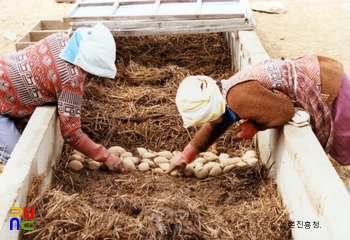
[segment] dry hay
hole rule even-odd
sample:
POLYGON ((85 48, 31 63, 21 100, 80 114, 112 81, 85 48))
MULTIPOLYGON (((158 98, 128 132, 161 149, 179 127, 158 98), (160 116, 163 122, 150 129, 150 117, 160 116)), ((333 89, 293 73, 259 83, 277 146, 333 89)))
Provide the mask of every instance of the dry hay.
MULTIPOLYGON (((148 173, 135 172, 124 175, 104 170, 92 171, 85 168, 79 173, 67 169, 66 165, 72 149, 65 144, 62 154, 61 160, 54 172, 54 178, 51 189, 40 196, 35 188, 31 189, 29 206, 35 206, 35 230, 24 234, 24 239, 275 239, 291 239, 291 230, 274 223, 288 222, 288 215, 283 208, 280 196, 274 183, 268 176, 268 170, 260 163, 254 166, 240 167, 218 177, 199 180, 194 177, 175 177, 148 173)), ((198 128, 183 129, 183 124, 174 102, 177 86, 184 77, 190 74, 202 74, 209 75, 215 79, 226 78, 234 73, 230 70, 231 58, 225 41, 221 34, 204 34, 197 35, 117 38, 117 76, 115 81, 89 76, 86 83, 82 114, 83 130, 94 140, 108 147, 118 145, 136 154, 136 147, 142 147, 156 151, 166 150, 171 151, 183 149, 198 128)), ((234 126, 209 149, 215 153, 227 153, 233 156, 246 150, 254 148, 250 140, 234 141, 231 136, 234 126)))
POLYGON ((88 80, 85 86, 84 104, 82 110, 84 129, 96 142, 103 142, 105 146, 120 145, 129 150, 141 146, 155 151, 162 150, 172 151, 183 147, 185 142, 196 132, 197 128, 187 130, 182 127, 183 123, 174 102, 178 83, 187 76, 196 74, 209 75, 215 79, 223 79, 232 75, 231 66, 231 59, 227 45, 223 37, 217 34, 209 34, 205 37, 198 35, 155 37, 133 37, 117 39, 117 76, 114 81, 93 77, 88 80))
POLYGON ((0 162, 0 174, 4 171, 5 165, 5 164, 0 162))
POLYGON ((191 239, 290 239, 290 232, 286 229, 281 228, 273 222, 286 221, 289 214, 285 214, 274 184, 267 176, 267 170, 260 163, 254 167, 246 167, 238 168, 225 175, 200 181, 193 177, 189 178, 180 177, 176 178, 170 176, 136 172, 125 175, 118 175, 104 171, 93 172, 86 170, 79 173, 70 172, 62 168, 62 164, 58 167, 62 170, 56 170, 54 187, 42 197, 34 200, 29 204, 36 207, 35 226, 36 230, 27 233, 26 239, 191 239))
POLYGON ((332 165, 336 171, 343 183, 345 187, 349 187, 350 185, 350 166, 344 166, 340 164, 333 158, 329 155, 328 156, 328 157, 332 165))

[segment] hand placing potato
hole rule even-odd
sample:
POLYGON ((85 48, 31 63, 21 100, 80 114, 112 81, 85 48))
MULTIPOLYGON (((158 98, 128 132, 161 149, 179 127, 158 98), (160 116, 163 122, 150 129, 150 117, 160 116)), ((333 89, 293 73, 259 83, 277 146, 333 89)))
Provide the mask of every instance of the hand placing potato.
POLYGON ((219 155, 209 152, 198 153, 189 143, 183 152, 177 151, 172 152, 168 151, 152 152, 154 151, 143 148, 137 148, 137 150, 139 157, 133 156, 133 153, 119 146, 114 146, 108 149, 107 160, 101 164, 102 160, 96 161, 90 160, 83 155, 76 151, 74 151, 70 157, 69 161, 72 162, 67 167, 76 171, 82 171, 84 163, 87 163, 89 170, 100 170, 100 167, 121 173, 128 173, 138 171, 144 173, 150 172, 158 174, 168 174, 172 176, 184 176, 189 177, 194 175, 196 178, 201 179, 208 177, 215 177, 227 173, 236 167, 253 166, 259 161, 255 150, 248 150, 240 158, 239 156, 231 157, 226 153, 222 153, 219 155))
POLYGON ((124 171, 124 172, 128 172, 135 171, 136 169, 136 167, 132 160, 129 158, 125 158, 122 160, 122 164, 124 171))
POLYGON ((167 174, 171 173, 174 169, 178 169, 179 173, 182 174, 187 164, 186 160, 183 156, 182 154, 179 154, 175 156, 170 160, 170 165, 166 171, 166 175, 167 174))
POLYGON ((108 168, 109 170, 124 173, 125 171, 125 170, 122 164, 122 160, 117 156, 116 155, 111 153, 107 159, 104 163, 108 168))

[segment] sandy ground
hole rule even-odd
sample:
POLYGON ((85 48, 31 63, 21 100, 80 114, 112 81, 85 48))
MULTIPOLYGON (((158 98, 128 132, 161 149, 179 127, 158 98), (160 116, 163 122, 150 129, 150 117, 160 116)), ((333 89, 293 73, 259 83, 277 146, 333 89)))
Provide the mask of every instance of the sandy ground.
POLYGON ((73 4, 67 3, 58 3, 54 0, 0 0, 0 55, 11 53, 15 51, 15 42, 27 33, 35 24, 41 20, 61 20, 65 14, 69 11, 73 4))
MULTIPOLYGON (((350 5, 350 0, 279 0, 284 4, 285 12, 281 14, 268 14, 253 11, 253 16, 256 22, 256 32, 265 49, 271 58, 283 56, 286 57, 291 57, 306 53, 314 52, 332 57, 340 61, 344 64, 345 70, 350 75, 350 11, 346 11, 342 7, 350 5)), ((264 2, 261 0, 255 0, 249 2, 264 2)))
MULTIPOLYGON (((263 45, 270 57, 293 57, 302 54, 313 52, 333 57, 343 62, 346 72, 350 73, 350 12, 340 8, 345 4, 350 4, 350 0, 279 0, 284 4, 285 12, 281 14, 270 14, 253 11, 253 16, 256 22, 256 31, 263 45)), ((0 0, 0 55, 6 54, 15 51, 15 42, 28 32, 32 28, 34 24, 41 20, 60 19, 70 10, 73 5, 72 3, 58 3, 54 0, 0 0)), ((249 2, 261 2, 265 0, 253 0, 249 2)))

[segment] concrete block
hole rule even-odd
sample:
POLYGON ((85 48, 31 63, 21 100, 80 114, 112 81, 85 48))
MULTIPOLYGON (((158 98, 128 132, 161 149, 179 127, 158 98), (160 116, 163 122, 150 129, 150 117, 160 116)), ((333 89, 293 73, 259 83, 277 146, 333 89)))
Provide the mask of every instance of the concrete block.
MULTIPOLYGON (((296 224, 292 229, 293 238, 302 240, 307 239, 312 239, 327 240, 332 239, 337 240, 350 239, 350 197, 345 187, 314 134, 310 126, 299 127, 287 124, 280 130, 274 129, 263 131, 258 133, 256 138, 261 160, 271 168, 270 173, 276 182, 284 204, 287 209, 291 221, 296 224), (311 228, 300 227, 296 226, 298 222, 311 222, 311 228), (319 227, 315 227, 317 222, 319 227)), ((238 42, 239 50, 236 52, 240 70, 252 64, 265 60, 269 58, 262 45, 254 32, 248 31, 241 31, 238 35, 238 42)))
POLYGON ((60 132, 59 122, 56 111, 56 107, 50 106, 43 106, 37 108, 31 117, 23 133, 12 154, 11 158, 5 167, 4 171, 0 176, 0 239, 18 239, 19 230, 10 230, 10 207, 14 206, 18 206, 22 208, 26 206, 28 190, 34 178, 42 174, 45 176, 42 186, 44 190, 50 186, 52 175, 52 168, 58 161, 61 155, 63 143, 63 139, 60 132))
POLYGON ((326 240, 333 239, 335 240, 350 239, 350 228, 348 227, 350 222, 350 197, 337 173, 333 167, 314 134, 309 126, 299 127, 288 124, 281 130, 276 129, 259 132, 257 141, 261 160, 271 167, 270 175, 275 179, 284 204, 289 212, 290 220, 295 223, 292 233, 294 239, 322 239, 326 240), (298 228, 297 221, 304 223, 311 222, 311 226, 308 230, 305 226, 298 228))
POLYGON ((235 58, 236 58, 238 70, 244 69, 248 67, 248 66, 259 62, 265 60, 270 59, 269 55, 266 52, 256 34, 254 31, 239 31, 238 33, 238 37, 236 45, 235 58))

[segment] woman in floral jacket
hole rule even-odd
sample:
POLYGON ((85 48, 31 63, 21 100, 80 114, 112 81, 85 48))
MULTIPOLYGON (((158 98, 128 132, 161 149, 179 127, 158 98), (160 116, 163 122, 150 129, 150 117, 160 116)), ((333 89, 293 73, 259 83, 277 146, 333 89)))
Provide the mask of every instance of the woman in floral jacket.
POLYGON ((116 156, 107 151, 105 147, 92 141, 81 129, 81 107, 83 94, 84 76, 86 72, 103 77, 114 78, 116 74, 115 59, 115 41, 110 31, 103 25, 99 23, 91 28, 80 28, 75 31, 71 38, 65 33, 59 33, 53 34, 38 42, 18 52, 0 57, 0 162, 6 163, 10 158, 13 150, 20 137, 20 133, 17 129, 13 120, 15 118, 24 118, 32 115, 36 107, 50 103, 57 104, 61 133, 65 142, 88 157, 105 163, 110 170, 123 171, 121 160, 116 156))
POLYGON ((348 77, 344 72, 342 64, 331 58, 314 54, 308 54, 291 59, 270 59, 250 66, 246 69, 239 72, 227 80, 216 81, 206 76, 192 76, 185 78, 179 86, 176 98, 176 103, 186 127, 199 125, 203 125, 181 154, 173 157, 168 173, 177 167, 181 170, 201 152, 205 151, 235 122, 241 119, 246 120, 238 126, 234 138, 252 138, 257 132, 270 128, 276 128, 282 126, 294 117, 296 107, 304 109, 310 116, 310 124, 315 134, 326 153, 328 153, 342 165, 350 165, 350 152, 348 148, 350 144, 350 131, 348 125, 350 121, 350 82, 348 77))

